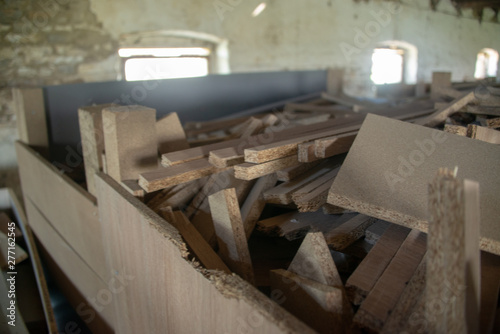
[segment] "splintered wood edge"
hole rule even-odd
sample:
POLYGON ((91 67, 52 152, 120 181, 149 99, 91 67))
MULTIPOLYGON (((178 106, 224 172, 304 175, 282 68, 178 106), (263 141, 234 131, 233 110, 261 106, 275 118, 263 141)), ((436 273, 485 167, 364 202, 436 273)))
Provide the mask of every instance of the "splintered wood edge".
POLYGON ((282 308, 247 282, 235 274, 229 275, 223 272, 216 270, 208 270, 199 266, 188 259, 189 254, 180 234, 174 227, 116 183, 110 176, 100 172, 95 176, 110 187, 146 217, 149 223, 150 227, 155 229, 178 248, 180 256, 194 268, 198 272, 211 282, 218 291, 226 298, 232 298, 245 301, 262 316, 269 321, 275 324, 279 328, 286 331, 294 331, 304 333, 315 333, 309 327, 299 320, 292 316, 282 308))
MULTIPOLYGON (((346 198, 331 192, 328 195, 327 203, 357 212, 396 224, 400 225, 426 233, 428 232, 428 221, 418 219, 412 216, 402 214, 396 211, 390 210, 379 206, 368 204, 364 202, 346 198)), ((480 236, 480 249, 500 256, 500 242, 484 236, 480 236)))

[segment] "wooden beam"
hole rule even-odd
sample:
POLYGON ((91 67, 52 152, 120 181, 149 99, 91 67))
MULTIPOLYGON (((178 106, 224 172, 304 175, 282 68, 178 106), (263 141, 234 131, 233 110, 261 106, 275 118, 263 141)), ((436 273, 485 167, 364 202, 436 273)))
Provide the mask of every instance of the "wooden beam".
POLYGON ((426 286, 426 314, 429 325, 429 332, 434 333, 450 332, 457 333, 477 333, 479 329, 480 281, 479 222, 479 183, 471 181, 459 181, 452 172, 446 169, 440 169, 433 181, 429 186, 429 209, 431 219, 429 223, 426 286))
POLYGON ((96 196, 96 190, 94 182, 94 175, 98 172, 103 170, 104 135, 103 129, 102 112, 104 108, 115 106, 114 104, 103 104, 101 105, 82 107, 78 109, 79 124, 84 162, 86 181, 88 190, 92 195, 96 196))
POLYGON ((254 274, 243 223, 235 190, 234 188, 221 190, 221 191, 209 196, 209 200, 212 217, 219 247, 219 255, 232 271, 239 275, 250 283, 254 285, 254 274))
POLYGON ((48 158, 49 150, 49 141, 43 93, 42 88, 14 88, 12 91, 16 113, 18 132, 20 140, 38 151, 46 158, 48 158))
POLYGON ((380 239, 359 265, 346 282, 346 288, 349 298, 353 304, 360 305, 373 288, 405 240, 411 229, 397 225, 391 225, 385 232, 380 239))
POLYGON ((330 190, 328 203, 394 223, 417 229, 426 232, 428 227, 427 194, 426 184, 431 182, 437 169, 441 166, 452 168, 458 166, 459 173, 465 178, 478 181, 481 186, 481 249, 500 255, 500 231, 497 227, 500 214, 500 207, 491 200, 500 197, 500 180, 497 176, 500 166, 497 159, 500 154, 500 146, 449 134, 441 131, 369 114, 330 190))
POLYGON ((384 324, 395 307, 408 282, 414 274, 422 260, 426 250, 426 235, 416 230, 412 230, 407 237, 405 241, 396 254, 365 300, 361 305, 354 318, 355 324, 360 328, 378 332, 382 329, 384 324))
POLYGON ((130 179, 137 179, 139 174, 153 170, 157 167, 157 142, 155 130, 156 110, 150 108, 134 105, 128 106, 110 107, 103 109, 103 122, 106 157, 106 162, 108 174, 118 182, 130 179))
POLYGON ((156 127, 157 143, 158 150, 160 155, 171 152, 187 149, 190 147, 186 139, 186 135, 176 112, 173 112, 166 115, 155 123, 156 127))
POLYGON ((349 246, 357 240, 364 236, 365 231, 376 219, 371 217, 360 214, 356 215, 356 216, 340 226, 333 229, 325 234, 325 238, 330 247, 336 250, 342 250, 349 246))

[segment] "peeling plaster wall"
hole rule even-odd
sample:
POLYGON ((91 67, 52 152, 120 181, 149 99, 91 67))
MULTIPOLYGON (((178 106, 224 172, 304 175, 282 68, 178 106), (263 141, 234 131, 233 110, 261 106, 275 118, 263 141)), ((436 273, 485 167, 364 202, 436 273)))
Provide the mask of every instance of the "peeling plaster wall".
MULTIPOLYGON (((0 170, 15 168, 13 142, 16 137, 15 125, 10 88, 16 86, 49 85, 85 81, 99 81, 114 80, 120 77, 117 52, 121 35, 139 32, 161 30, 186 30, 212 34, 228 40, 231 72, 321 69, 338 66, 346 68, 345 87, 349 94, 369 96, 373 94, 373 86, 369 80, 372 49, 381 41, 398 40, 414 44, 418 49, 418 80, 430 82, 432 70, 452 71, 454 82, 473 79, 476 54, 481 49, 487 47, 500 51, 500 24, 490 22, 494 12, 486 9, 483 24, 473 18, 471 10, 464 10, 462 17, 458 17, 449 0, 440 1, 436 12, 430 10, 428 0, 402 0, 400 8, 396 2, 375 0, 358 2, 347 0, 268 0, 266 10, 255 19, 251 14, 255 7, 264 0, 83 0, 5 0, 0 3, 0 170)), ((0 186, 6 177, 0 171, 0 186)))

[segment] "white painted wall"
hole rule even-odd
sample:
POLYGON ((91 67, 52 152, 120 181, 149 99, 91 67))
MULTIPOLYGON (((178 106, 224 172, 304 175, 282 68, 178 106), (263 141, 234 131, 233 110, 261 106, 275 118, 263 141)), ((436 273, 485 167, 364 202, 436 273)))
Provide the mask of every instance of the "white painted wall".
POLYGON ((429 9, 428 0, 404 0, 400 8, 393 2, 371 0, 367 3, 348 0, 268 0, 266 10, 256 18, 251 17, 252 10, 263 0, 120 0, 91 0, 91 8, 106 29, 118 39, 121 34, 152 30, 179 29, 210 33, 229 40, 230 64, 232 72, 282 70, 320 69, 337 66, 346 67, 347 92, 369 95, 372 89, 369 79, 372 49, 381 41, 400 40, 415 45, 418 49, 418 79, 430 82, 432 70, 452 71, 454 81, 473 80, 476 53, 486 46, 500 51, 500 24, 488 22, 493 15, 492 11, 487 10, 484 22, 480 23, 472 17, 472 12, 465 10, 462 17, 458 17, 449 0, 441 0, 436 13, 429 9), (348 45, 352 46, 351 53, 343 51, 348 45), (371 36, 363 40, 363 32, 371 36))

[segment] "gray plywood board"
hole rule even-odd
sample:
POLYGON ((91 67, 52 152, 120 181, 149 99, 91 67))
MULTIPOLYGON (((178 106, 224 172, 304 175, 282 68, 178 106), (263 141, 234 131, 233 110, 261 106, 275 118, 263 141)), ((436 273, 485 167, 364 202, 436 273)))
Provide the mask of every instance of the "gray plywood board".
POLYGON ((428 198, 428 186, 440 167, 454 168, 458 166, 458 177, 480 182, 481 234, 481 248, 500 255, 500 146, 448 133, 442 131, 370 114, 366 119, 329 193, 329 203, 402 225, 427 231, 428 212, 427 208, 428 198))

